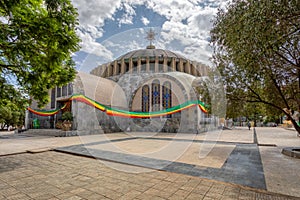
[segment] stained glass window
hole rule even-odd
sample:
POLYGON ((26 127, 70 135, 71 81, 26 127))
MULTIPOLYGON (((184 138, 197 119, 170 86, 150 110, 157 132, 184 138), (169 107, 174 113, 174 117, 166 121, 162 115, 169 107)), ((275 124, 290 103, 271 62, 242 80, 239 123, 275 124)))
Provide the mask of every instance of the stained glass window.
MULTIPOLYGON (((164 109, 171 108, 172 106, 172 98, 171 87, 171 83, 167 81, 167 82, 164 83, 162 89, 162 104, 164 109)), ((169 118, 172 116, 170 115, 166 116, 169 118)))
POLYGON ((160 109, 160 84, 159 80, 154 80, 152 83, 152 107, 153 109, 151 110, 155 111, 159 111, 160 109))
POLYGON ((150 105, 149 99, 150 101, 149 96, 149 90, 150 90, 148 85, 144 85, 146 86, 143 86, 142 91, 142 112, 149 112, 149 103, 150 105))

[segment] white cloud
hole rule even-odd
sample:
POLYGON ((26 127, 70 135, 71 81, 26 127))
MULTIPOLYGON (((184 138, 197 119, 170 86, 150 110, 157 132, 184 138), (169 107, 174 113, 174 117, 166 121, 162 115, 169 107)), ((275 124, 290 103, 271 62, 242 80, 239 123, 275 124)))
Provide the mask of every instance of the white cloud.
MULTIPOLYGON (((74 5, 78 8, 80 24, 80 36, 83 41, 81 45, 83 51, 101 56, 108 59, 114 57, 117 52, 96 42, 97 38, 102 37, 104 31, 103 27, 106 19, 110 19, 115 20, 120 27, 124 24, 133 24, 133 19, 136 15, 135 7, 138 5, 144 5, 149 9, 167 18, 167 20, 161 27, 159 40, 155 41, 157 47, 164 48, 168 48, 175 51, 180 50, 187 57, 194 60, 206 62, 211 55, 208 39, 210 30, 212 26, 211 20, 217 11, 217 6, 225 7, 226 3, 231 0, 163 0, 165 1, 157 0, 73 0, 74 5), (118 10, 123 10, 121 19, 113 19, 113 15, 118 10)), ((115 38, 115 41, 109 45, 114 46, 125 53, 134 48, 140 48, 140 44, 144 37, 137 38, 139 34, 131 38, 122 38, 127 42, 125 43, 115 38), (128 48, 123 49, 124 45, 128 48)), ((146 26, 150 23, 151 17, 147 16, 138 16, 142 22, 146 26)))
POLYGON ((144 25, 146 26, 151 22, 145 17, 141 17, 141 20, 144 25))
POLYGON ((81 26, 89 25, 96 26, 103 26, 104 24, 105 19, 112 19, 112 17, 116 10, 119 8, 121 4, 121 0, 72 0, 74 5, 78 10, 79 15, 79 19, 81 26))
POLYGON ((133 17, 137 14, 136 13, 134 9, 131 5, 127 3, 123 3, 122 5, 124 12, 123 16, 119 19, 118 18, 119 22, 119 27, 123 24, 133 24, 132 19, 133 21, 133 17))
POLYGON ((78 30, 77 33, 82 40, 81 44, 80 42, 81 50, 83 51, 90 54, 93 54, 108 60, 112 60, 114 55, 101 44, 95 41, 91 34, 78 30))
POLYGON ((162 26, 161 40, 165 42, 165 46, 169 47, 172 46, 176 47, 182 51, 182 54, 188 58, 194 60, 207 63, 211 55, 211 50, 209 47, 209 41, 207 41, 209 37, 209 32, 212 27, 212 20, 217 11, 216 4, 219 5, 221 1, 203 1, 202 4, 210 5, 211 4, 215 7, 205 6, 198 6, 197 3, 199 1, 167 0, 163 2, 156 0, 156 2, 152 9, 158 13, 167 17, 167 20, 162 26))

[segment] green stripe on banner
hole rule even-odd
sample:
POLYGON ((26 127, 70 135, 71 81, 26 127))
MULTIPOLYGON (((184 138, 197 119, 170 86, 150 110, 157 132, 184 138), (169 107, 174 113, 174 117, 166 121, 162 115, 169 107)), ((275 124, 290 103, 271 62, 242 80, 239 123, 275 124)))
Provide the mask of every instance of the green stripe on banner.
MULTIPOLYGON (((157 116, 168 115, 168 112, 172 114, 188 108, 191 107, 195 106, 200 105, 203 112, 207 112, 206 105, 202 102, 198 100, 190 101, 188 101, 179 105, 159 111, 148 112, 130 111, 113 108, 106 106, 90 98, 80 94, 73 94, 69 99, 69 101, 74 100, 79 101, 88 105, 93 106, 98 109, 110 115, 117 115, 125 117, 138 117, 142 118, 146 117, 157 116)), ((29 111, 42 116, 50 116, 55 114, 61 110, 65 108, 66 104, 61 108, 53 110, 43 110, 27 108, 29 111)))

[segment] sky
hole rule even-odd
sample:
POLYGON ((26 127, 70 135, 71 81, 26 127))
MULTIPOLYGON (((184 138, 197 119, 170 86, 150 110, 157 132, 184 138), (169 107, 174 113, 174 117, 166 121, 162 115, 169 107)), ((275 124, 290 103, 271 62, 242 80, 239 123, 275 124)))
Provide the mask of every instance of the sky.
POLYGON ((76 63, 77 70, 88 72, 99 65, 112 61, 122 55, 133 50, 144 49, 150 43, 145 38, 149 30, 153 29, 156 34, 155 39, 153 43, 157 48, 169 50, 180 54, 191 60, 201 62, 208 65, 212 65, 209 60, 212 53, 209 43, 210 39, 209 32, 212 27, 212 21, 219 7, 224 8, 229 0, 72 0, 74 6, 78 9, 79 17, 79 25, 77 32, 82 41, 80 45, 82 49, 74 54, 74 59, 76 63))

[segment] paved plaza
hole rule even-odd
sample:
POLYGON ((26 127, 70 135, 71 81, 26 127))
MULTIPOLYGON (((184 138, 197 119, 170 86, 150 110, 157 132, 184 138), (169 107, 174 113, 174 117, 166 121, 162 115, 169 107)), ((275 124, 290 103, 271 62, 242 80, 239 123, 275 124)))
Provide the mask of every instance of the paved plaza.
POLYGON ((68 137, 33 136, 25 133, 19 134, 0 134, 0 199, 300 199, 300 159, 292 158, 281 154, 281 148, 289 146, 300 146, 300 140, 297 136, 296 132, 279 128, 259 128, 250 131, 243 127, 232 130, 218 131, 202 134, 181 134, 123 133, 68 137))

